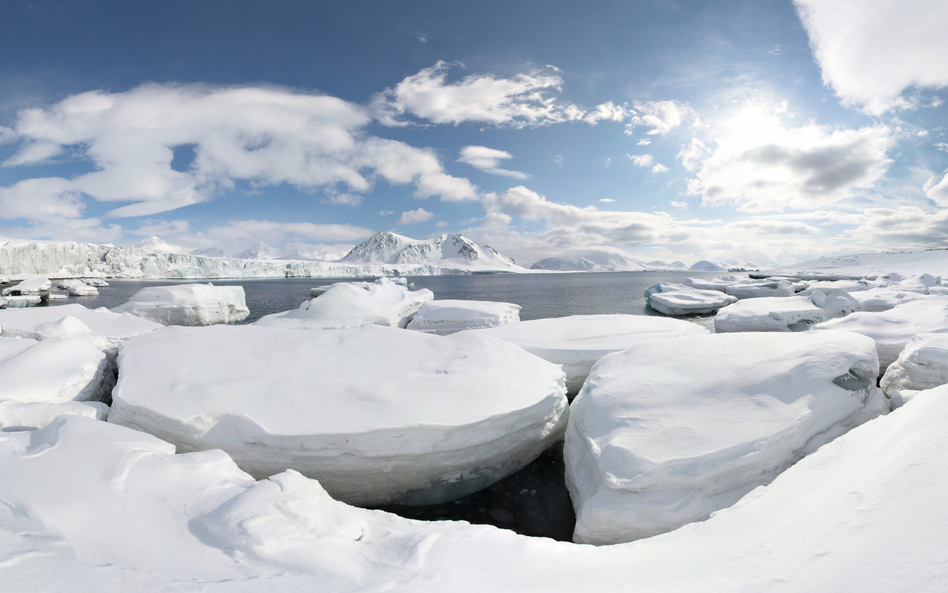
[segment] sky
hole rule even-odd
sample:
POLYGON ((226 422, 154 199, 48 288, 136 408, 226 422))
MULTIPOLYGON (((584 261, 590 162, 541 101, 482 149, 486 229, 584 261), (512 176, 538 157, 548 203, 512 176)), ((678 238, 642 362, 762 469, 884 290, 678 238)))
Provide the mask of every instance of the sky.
POLYGON ((948 247, 948 4, 942 0, 472 1, 118 0, 9 0, 0 14, 0 237, 133 245, 150 234, 181 246, 238 252, 257 243, 356 243, 384 229, 416 238, 457 231, 525 263, 590 248, 615 247, 647 260, 724 260, 782 264, 848 253, 948 247))

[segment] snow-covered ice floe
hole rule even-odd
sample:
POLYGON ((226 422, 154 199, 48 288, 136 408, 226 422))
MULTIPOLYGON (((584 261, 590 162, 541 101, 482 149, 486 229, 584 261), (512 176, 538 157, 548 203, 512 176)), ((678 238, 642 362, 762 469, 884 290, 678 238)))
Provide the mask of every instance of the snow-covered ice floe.
POLYGON ((767 483, 791 464, 846 431, 889 410, 889 403, 875 384, 879 366, 872 340, 857 334, 838 332, 787 334, 742 333, 684 337, 645 342, 601 359, 572 405, 565 444, 566 478, 577 517, 574 542, 601 544, 629 541, 667 532, 729 506, 756 487, 767 483))
POLYGON ((721 309, 714 318, 714 325, 716 333, 739 332, 780 332, 803 331, 823 320, 823 310, 815 305, 809 298, 801 296, 792 297, 767 297, 742 300, 721 309))
POLYGON ((924 298, 924 294, 914 291, 909 291, 901 289, 897 287, 878 287, 853 293, 851 296, 856 299, 859 304, 861 311, 870 312, 875 312, 886 311, 904 303, 924 298))
POLYGON ((795 295, 795 290, 792 284, 785 280, 778 280, 778 281, 741 284, 737 284, 726 287, 725 292, 729 295, 742 299, 769 297, 787 297, 795 295))
POLYGON ((91 309, 79 304, 69 304, 60 306, 0 311, 0 336, 28 338, 38 340, 49 338, 86 337, 91 336, 91 340, 103 349, 115 349, 120 342, 133 336, 151 332, 164 326, 128 313, 116 313, 105 308, 91 309))
POLYGON ((321 296, 305 302, 297 309, 265 316, 255 322, 256 325, 289 329, 339 329, 359 327, 365 325, 379 325, 405 327, 411 317, 426 302, 433 300, 434 294, 426 288, 411 292, 403 285, 384 277, 372 282, 342 282, 331 285, 321 296))
POLYGON ((511 303, 488 301, 458 300, 436 300, 424 303, 408 324, 407 329, 439 334, 447 334, 463 330, 488 328, 520 321, 519 313, 522 307, 511 303))
POLYGON ((58 288, 65 290, 72 296, 95 296, 99 294, 97 288, 85 281, 78 279, 67 279, 58 283, 58 288))
POLYGON ((948 498, 948 386, 921 392, 903 408, 853 429, 790 467, 767 486, 760 487, 711 518, 658 537, 613 546, 593 547, 522 536, 489 526, 446 521, 421 522, 334 502, 317 483, 290 471, 256 482, 220 451, 174 454, 174 447, 149 435, 85 418, 62 417, 40 431, 0 434, 0 543, 4 587, 16 591, 64 591, 84 593, 119 590, 153 593, 188 588, 213 593, 241 593, 264 590, 297 593, 385 590, 469 593, 488 591, 739 591, 751 593, 869 591, 932 592, 946 589, 948 498))
POLYGON ((40 341, 27 339, 0 338, 0 401, 37 402, 58 403, 72 400, 81 401, 106 401, 115 381, 112 369, 104 352, 90 341, 83 338, 51 339, 40 341))
POLYGON ((167 328, 122 343, 119 355, 119 376, 108 421, 148 432, 172 442, 184 451, 219 448, 228 452, 243 469, 261 478, 291 468, 318 479, 333 496, 357 504, 405 503, 422 504, 442 502, 473 492, 525 466, 564 433, 567 405, 562 370, 506 342, 473 335, 467 332, 441 337, 396 328, 369 326, 349 330, 304 332, 253 326, 217 326, 206 328, 167 328))
POLYGON ((653 309, 664 314, 674 316, 715 313, 718 309, 737 301, 737 297, 730 296, 717 290, 701 290, 683 284, 667 283, 659 283, 646 288, 645 295, 647 304, 653 309))
POLYGON ((683 280, 681 284, 690 288, 702 290, 714 290, 724 292, 728 286, 739 284, 746 284, 756 282, 744 276, 735 276, 723 276, 710 279, 700 278, 688 278, 683 280))
POLYGON ((948 333, 948 296, 933 295, 899 305, 891 309, 880 312, 857 312, 843 318, 823 322, 812 327, 810 331, 843 331, 859 333, 871 337, 876 341, 881 373, 885 373, 886 369, 897 359, 904 348, 919 333, 948 333))
POLYGON ((115 312, 132 314, 165 325, 203 326, 207 325, 233 323, 244 319, 250 314, 246 304, 243 286, 216 286, 209 284, 185 284, 142 288, 128 302, 113 309, 115 312))
POLYGON ((51 282, 48 278, 41 276, 33 276, 23 280, 17 284, 13 286, 2 289, 2 296, 12 296, 43 295, 48 294, 51 288, 51 282))
POLYGON ((471 330, 473 334, 494 337, 511 343, 550 362, 561 365, 567 376, 566 383, 569 395, 577 393, 582 386, 592 366, 605 355, 622 350, 642 341, 657 338, 706 334, 708 330, 694 323, 654 316, 616 314, 582 315, 532 320, 481 330, 471 330))
POLYGON ((99 402, 86 402, 70 401, 58 403, 6 401, 0 401, 0 430, 9 432, 19 430, 31 430, 45 427, 52 422, 55 417, 62 415, 77 415, 99 420, 106 420, 109 408, 106 404, 99 402))
POLYGON ((895 362, 889 366, 880 382, 880 386, 887 395, 896 390, 901 391, 909 390, 918 391, 929 389, 948 383, 948 334, 919 334, 908 343, 895 362))
POLYGON ((11 296, 1 297, 3 308, 9 309, 33 307, 41 303, 42 299, 41 295, 22 295, 20 296, 11 296))

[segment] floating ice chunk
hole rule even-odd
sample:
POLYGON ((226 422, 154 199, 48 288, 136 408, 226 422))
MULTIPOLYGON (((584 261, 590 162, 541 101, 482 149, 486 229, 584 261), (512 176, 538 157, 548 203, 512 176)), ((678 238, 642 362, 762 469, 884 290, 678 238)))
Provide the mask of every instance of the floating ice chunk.
POLYGON ((35 402, 25 403, 14 401, 1 401, 0 406, 0 430, 10 432, 18 430, 30 430, 42 428, 50 424, 55 417, 62 415, 77 415, 103 421, 107 419, 109 408, 106 404, 99 402, 84 402, 70 401, 59 403, 51 403, 35 402))
POLYGON ((702 290, 714 290, 724 292, 727 286, 738 284, 747 284, 755 281, 743 276, 735 276, 724 276, 711 279, 697 278, 688 278, 682 281, 682 285, 692 288, 702 290))
POLYGON ((668 292, 673 292, 692 291, 697 289, 683 284, 662 282, 650 286, 643 292, 647 303, 653 294, 668 292))
POLYGON ((520 321, 519 314, 521 306, 510 303, 487 301, 457 300, 437 300, 424 303, 408 324, 407 329, 443 335, 463 330, 488 328, 520 321))
POLYGON ((704 290, 690 289, 679 291, 667 291, 652 294, 648 300, 651 308, 666 315, 678 316, 683 315, 713 313, 721 308, 737 301, 737 297, 725 294, 715 290, 704 290))
POLYGON ((107 287, 110 285, 105 280, 97 278, 88 278, 83 280, 88 285, 101 288, 102 287, 107 287))
POLYGON ((582 386, 593 364, 605 355, 622 350, 642 341, 657 338, 707 334, 708 330, 694 323, 655 316, 609 314, 605 315, 581 315, 525 321, 483 330, 471 330, 473 334, 494 337, 514 344, 533 354, 550 362, 561 365, 567 376, 566 382, 568 394, 576 394, 582 386))
POLYGON ((566 476, 577 518, 574 541, 584 543, 606 544, 640 539, 708 518, 713 512, 731 505, 756 487, 767 483, 791 464, 847 430, 889 410, 887 401, 875 384, 879 367, 872 339, 844 332, 814 334, 809 332, 793 334, 743 333, 685 337, 645 342, 603 358, 592 370, 584 388, 572 405, 565 446, 566 476))
POLYGON ((444 337, 378 326, 336 331, 302 332, 255 326, 221 326, 205 328, 167 328, 122 343, 119 356, 120 375, 108 421, 145 431, 172 442, 183 451, 219 448, 229 453, 241 467, 255 476, 270 476, 290 467, 315 478, 336 498, 360 504, 388 503, 425 504, 447 501, 479 489, 525 466, 563 434, 566 418, 564 375, 559 368, 506 342, 464 332, 444 337))
POLYGON ((807 288, 799 294, 802 296, 808 296, 813 292, 818 290, 828 295, 840 292, 852 293, 866 291, 874 287, 864 280, 855 281, 849 280, 837 280, 835 281, 819 281, 809 282, 807 288))
POLYGON ((815 290, 808 296, 809 300, 823 311, 823 320, 827 320, 839 318, 861 310, 859 303, 854 297, 844 291, 835 291, 830 294, 826 294, 819 290, 815 290))
MULTIPOLYGON (((858 292, 851 295, 858 301, 861 311, 872 312, 886 311, 904 303, 924 298, 923 294, 918 292, 903 290, 897 287, 877 287, 867 290, 858 292)), ((947 290, 944 294, 948 294, 947 290)))
POLYGON ((812 331, 843 331, 859 333, 873 338, 876 342, 880 365, 880 372, 884 373, 888 366, 896 360, 906 345, 919 333, 948 333, 948 296, 927 296, 920 299, 904 303, 886 311, 878 312, 858 312, 843 318, 827 321, 813 326, 812 331))
POLYGON ((71 400, 82 401, 106 401, 115 381, 111 366, 103 352, 88 340, 83 338, 51 339, 39 342, 28 339, 0 338, 0 401, 39 402, 57 403, 71 400))
POLYGON ((66 300, 68 297, 68 295, 56 293, 51 293, 47 298, 47 300, 66 300))
POLYGON ((42 301, 42 297, 39 295, 23 295, 21 296, 10 296, 2 297, 4 302, 2 307, 9 309, 26 308, 36 306, 42 301))
POLYGON ((823 321, 823 311, 806 297, 795 296, 793 297, 767 297, 743 300, 724 307, 716 315, 714 319, 715 331, 719 333, 734 332, 779 332, 806 331, 810 326, 823 321))
POLYGON ((769 282, 762 282, 750 284, 733 285, 725 288, 726 294, 742 299, 766 297, 786 297, 795 295, 795 290, 792 284, 784 280, 769 282))
POLYGON ((424 303, 434 299, 433 293, 426 289, 411 291, 387 278, 382 277, 374 282, 345 282, 332 285, 319 297, 303 303, 296 309, 262 317, 255 325, 288 329, 339 329, 359 327, 365 325, 379 325, 405 327, 411 315, 418 311, 424 303))
POLYGON ((51 282, 48 278, 41 276, 32 276, 22 281, 18 284, 14 286, 5 288, 1 291, 3 296, 12 296, 41 295, 48 294, 51 288, 51 282))
POLYGON ((29 338, 39 340, 47 338, 86 337, 83 326, 91 332, 95 342, 105 349, 115 349, 120 341, 161 328, 160 324, 146 320, 128 313, 116 313, 104 308, 92 310, 77 303, 58 306, 16 310, 0 310, 0 336, 29 338))
POLYGON ((77 284, 72 286, 67 289, 68 293, 72 296, 97 296, 99 293, 97 288, 83 283, 84 284, 77 284))
POLYGON ((879 384, 888 396, 895 390, 902 391, 908 390, 919 391, 936 387, 948 383, 948 334, 923 334, 916 336, 908 343, 895 362, 890 364, 879 384))
POLYGON ((187 284, 142 288, 128 302, 111 310, 115 312, 132 314, 165 325, 203 326, 217 324, 234 323, 244 319, 250 314, 246 304, 243 286, 215 286, 209 284, 187 284))

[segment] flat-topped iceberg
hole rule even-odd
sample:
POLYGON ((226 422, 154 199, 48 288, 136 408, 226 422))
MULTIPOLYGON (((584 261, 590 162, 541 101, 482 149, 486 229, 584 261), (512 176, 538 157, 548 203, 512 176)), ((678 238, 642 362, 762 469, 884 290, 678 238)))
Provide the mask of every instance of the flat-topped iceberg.
POLYGON ((289 329, 341 329, 359 327, 365 325, 377 325, 405 327, 413 314, 419 310, 424 303, 433 300, 434 294, 428 289, 410 291, 403 285, 384 277, 372 282, 341 282, 329 286, 322 295, 301 304, 298 309, 265 316, 255 322, 256 325, 289 329))
POLYGON ((463 330, 488 328, 520 321, 519 313, 521 306, 510 303, 489 301, 449 300, 426 301, 413 316, 406 329, 416 330, 428 333, 445 334, 463 330))
POLYGON ((2 289, 2 296, 47 295, 51 288, 51 281, 47 278, 43 276, 33 276, 25 279, 13 286, 2 289))
POLYGON ((725 292, 726 288, 731 285, 753 283, 754 281, 744 276, 735 276, 723 276, 710 279, 700 278, 688 278, 682 281, 682 285, 701 290, 716 290, 721 292, 725 292))
POLYGON ((895 390, 902 391, 906 390, 919 391, 929 389, 948 383, 948 334, 923 334, 916 336, 907 344, 896 361, 890 364, 880 382, 880 386, 888 396, 895 390))
POLYGON ((648 298, 650 308, 667 315, 676 316, 713 313, 726 306, 737 301, 737 297, 728 295, 715 290, 704 290, 693 289, 678 291, 667 291, 653 294, 648 298))
POLYGON ((716 333, 739 332, 779 332, 806 331, 810 326, 823 321, 823 311, 806 297, 796 296, 792 297, 767 297, 742 300, 721 309, 714 318, 714 325, 716 333))
POLYGON ((473 334, 488 336, 510 342, 537 356, 553 363, 561 365, 566 373, 566 384, 569 395, 577 393, 582 386, 593 364, 605 355, 622 350, 642 341, 657 338, 706 334, 708 330, 694 323, 655 316, 605 314, 601 315, 582 315, 532 320, 481 330, 471 330, 473 334))
POLYGON ((115 381, 112 369, 104 352, 90 341, 84 338, 52 339, 37 341, 29 339, 0 338, 0 401, 37 402, 57 403, 73 400, 107 401, 115 381))
POLYGON ((119 376, 108 421, 148 432, 174 443, 182 451, 222 448, 245 470, 261 478, 291 468, 318 479, 335 498, 359 504, 403 503, 422 504, 442 502, 478 490, 526 465, 561 436, 565 426, 567 404, 561 369, 508 343, 465 332, 444 337, 386 327, 368 326, 349 330, 304 332, 254 326, 216 326, 205 328, 170 327, 124 342, 119 349, 119 376))
POLYGON ((769 297, 786 297, 793 296, 795 292, 794 286, 789 282, 785 280, 779 280, 777 281, 740 284, 731 285, 725 288, 726 294, 742 299, 769 297))
POLYGON ((0 401, 0 430, 10 432, 18 430, 31 430, 46 427, 58 416, 65 415, 77 415, 99 420, 107 419, 109 408, 106 404, 99 402, 90 402, 69 401, 57 403, 33 402, 20 402, 12 401, 0 401))
POLYGON ((713 512, 729 506, 823 444, 889 409, 888 402, 874 383, 879 367, 873 342, 861 335, 839 332, 787 334, 740 333, 653 340, 603 358, 592 370, 584 388, 572 404, 565 449, 567 483, 577 516, 574 542, 605 544, 641 539, 708 518, 713 512))
POLYGON ((897 359, 904 348, 919 333, 948 333, 948 296, 932 295, 916 300, 904 303, 883 312, 857 312, 843 318, 827 321, 813 326, 812 331, 842 331, 858 333, 871 337, 876 341, 881 373, 885 373, 886 369, 897 359))
POLYGON ((128 302, 113 309, 114 312, 127 313, 165 325, 203 326, 207 325, 233 323, 243 320, 250 314, 246 304, 243 286, 216 286, 209 284, 185 284, 142 288, 128 302))

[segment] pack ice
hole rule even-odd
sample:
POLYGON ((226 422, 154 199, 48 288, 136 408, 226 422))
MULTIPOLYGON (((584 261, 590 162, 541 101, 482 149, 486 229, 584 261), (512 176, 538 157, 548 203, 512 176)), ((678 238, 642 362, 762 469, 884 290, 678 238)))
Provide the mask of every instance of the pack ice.
POLYGON ((26 339, 0 338, 0 401, 35 402, 59 403, 72 400, 81 401, 106 401, 115 381, 112 369, 104 352, 85 338, 78 338, 36 340, 26 339))
POLYGON ((811 331, 843 331, 859 333, 871 337, 876 341, 881 373, 885 371, 898 357, 906 345, 919 333, 948 333, 948 296, 932 295, 917 300, 906 302, 886 311, 878 312, 857 312, 843 318, 830 320, 813 326, 811 331))
POLYGON ((0 401, 0 430, 9 432, 42 428, 50 424, 55 417, 62 415, 76 415, 101 420, 106 420, 109 408, 105 403, 87 401, 83 402, 75 401, 69 401, 58 403, 34 402, 20 402, 12 401, 0 401))
POLYGON ((810 326, 823 321, 823 310, 815 305, 809 298, 801 296, 793 297, 766 297, 742 300, 725 307, 718 312, 713 320, 716 333, 737 332, 779 332, 806 331, 810 326))
POLYGON ((768 482, 794 462, 842 433, 890 409, 887 400, 874 383, 879 368, 873 341, 861 335, 838 332, 782 334, 742 333, 684 337, 644 342, 603 358, 592 370, 586 384, 572 404, 565 445, 566 479, 577 517, 574 542, 604 544, 635 540, 670 531, 690 522, 707 519, 713 512, 731 505, 753 489, 768 482))
POLYGON ((785 280, 772 281, 755 283, 740 284, 736 284, 726 287, 725 292, 729 295, 742 299, 766 297, 786 297, 793 296, 795 292, 794 286, 789 282, 785 280))
POLYGON ((119 355, 120 372, 108 421, 157 435, 186 451, 220 448, 229 453, 241 468, 260 478, 291 468, 318 479, 335 498, 358 504, 404 503, 421 504, 443 502, 477 490, 525 466, 564 433, 567 407, 562 370, 508 343, 464 332, 444 337, 386 327, 369 326, 339 331, 302 332, 255 326, 216 326, 205 328, 169 327, 122 343, 119 355))
POLYGON ((91 309, 79 304, 68 304, 54 307, 43 307, 26 309, 0 310, 0 336, 28 338, 38 340, 49 338, 86 337, 113 356, 118 343, 133 336, 150 332, 162 327, 162 325, 136 316, 129 313, 116 313, 105 308, 91 309))
POLYGON ((688 285, 671 283, 658 283, 646 289, 645 296, 647 304, 653 309, 664 314, 674 316, 715 313, 718 309, 737 301, 737 297, 728 295, 716 290, 706 290, 694 288, 688 285))
POLYGON ((238 322, 250 315, 246 304, 243 286, 216 286, 209 284, 187 284, 141 288, 127 303, 114 308, 113 312, 128 313, 165 325, 203 326, 238 322))
POLYGON ((636 343, 654 338, 706 334, 708 330, 698 325, 687 321, 651 316, 616 314, 582 315, 532 320, 481 330, 471 330, 473 334, 492 337, 509 342, 547 361, 561 365, 566 374, 567 391, 571 396, 580 390, 592 366, 605 355, 622 350, 636 343))
POLYGON ((353 328, 371 324, 388 326, 405 327, 410 317, 426 302, 433 300, 434 294, 428 289, 409 291, 404 285, 398 284, 383 276, 374 282, 342 282, 331 285, 318 297, 302 303, 298 309, 267 315, 256 321, 256 325, 289 329, 336 329, 353 328))
POLYGON ((948 334, 923 334, 916 335, 906 346, 896 361, 889 366, 880 382, 880 386, 887 395, 891 395, 894 391, 919 391, 936 387, 948 383, 948 334))
POLYGON ((522 307, 511 303, 487 301, 457 300, 446 299, 425 302, 407 325, 407 329, 443 335, 463 330, 488 328, 520 321, 519 313, 522 307))

